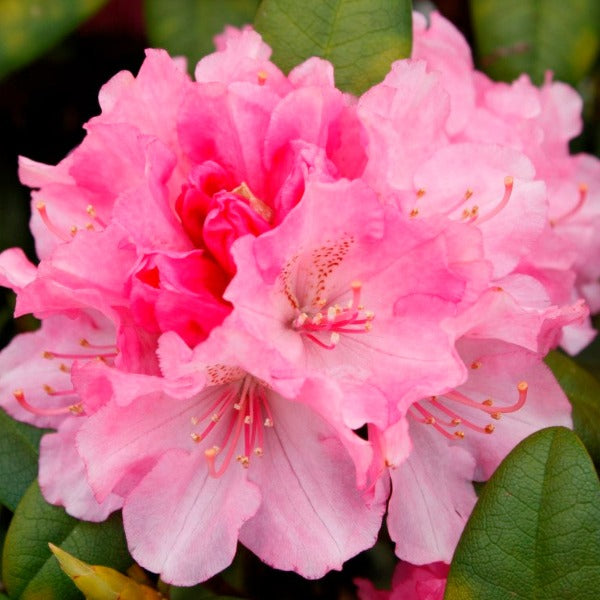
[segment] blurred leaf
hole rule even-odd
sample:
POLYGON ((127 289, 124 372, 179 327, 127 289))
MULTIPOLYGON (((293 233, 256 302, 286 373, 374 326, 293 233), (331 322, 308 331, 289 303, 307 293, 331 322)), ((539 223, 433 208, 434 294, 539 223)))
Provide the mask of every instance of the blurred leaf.
POLYGON ((69 33, 80 23, 88 18, 104 4, 107 0, 79 0, 75 2, 70 0, 0 0, 0 77, 36 58, 69 33))
POLYGON ((237 26, 253 22, 260 0, 171 0, 167 2, 160 0, 145 0, 145 12, 147 33, 152 45, 165 48, 173 55, 182 55, 187 57, 192 71, 195 64, 201 57, 214 51, 213 37, 222 32, 226 24, 237 26))
POLYGON ((125 570, 132 561, 128 553, 120 516, 113 515, 103 523, 80 522, 66 514, 62 508, 47 504, 41 494, 37 480, 30 487, 17 507, 6 538, 3 556, 3 574, 4 582, 12 598, 19 598, 23 600, 68 600, 81 598, 81 594, 63 573, 48 548, 48 542, 53 543, 91 563, 106 565, 119 570, 125 570))
POLYGON ((393 61, 410 55, 412 39, 411 0, 307 0, 303 3, 292 0, 262 0, 254 25, 273 49, 273 61, 286 72, 310 56, 319 56, 332 62, 335 68, 336 85, 340 88, 358 95, 384 78, 393 61))
POLYGON ((480 64, 493 78, 510 81, 516 78, 523 72, 529 73, 535 82, 540 84, 547 69, 553 70, 556 78, 575 84, 587 74, 594 64, 600 45, 600 2, 596 0, 574 0, 567 2, 560 0, 471 0, 470 5, 478 55, 480 64))
POLYGON ((520 443, 501 464, 483 490, 456 549, 448 578, 445 600, 469 600, 473 599, 502 600, 509 598, 545 600, 594 599, 600 587, 600 484, 590 459, 577 436, 566 428, 554 427, 537 432, 520 443))
POLYGON ((87 600, 159 600, 164 597, 157 591, 130 578, 115 570, 104 566, 92 566, 80 560, 53 544, 49 544, 50 549, 57 559, 62 569, 72 580, 77 587, 84 593, 87 600))
POLYGON ((552 370, 559 383, 573 406, 573 421, 575 430, 583 442, 595 463, 600 466, 600 381, 578 365, 570 358, 558 351, 553 351, 546 357, 545 362, 552 370))
POLYGON ((14 512, 24 493, 37 475, 38 465, 39 442, 45 431, 17 421, 13 419, 0 409, 0 503, 14 512))

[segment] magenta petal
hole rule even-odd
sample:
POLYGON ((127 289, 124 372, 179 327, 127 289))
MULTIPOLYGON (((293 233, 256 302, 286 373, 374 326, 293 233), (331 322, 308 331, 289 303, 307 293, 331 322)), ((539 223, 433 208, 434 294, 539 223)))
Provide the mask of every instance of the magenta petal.
POLYGON ((301 405, 270 397, 274 424, 273 435, 265 435, 264 455, 249 468, 248 477, 260 487, 263 499, 257 514, 245 524, 240 533, 240 541, 259 556, 264 562, 280 569, 293 570, 308 578, 319 578, 332 569, 341 569, 343 562, 359 552, 372 546, 376 539, 384 508, 381 497, 368 504, 355 485, 355 471, 351 460, 335 432, 317 415, 301 405))
MULTIPOLYGON (((247 481, 239 468, 228 468, 221 478, 209 477, 204 456, 199 453, 189 455, 183 451, 171 450, 160 459, 156 466, 128 496, 123 509, 124 526, 132 556, 145 568, 160 573, 163 580, 176 585, 189 586, 209 578, 229 565, 235 555, 239 529, 243 523, 255 513, 260 502, 260 494, 255 486, 247 481)), ((264 532, 265 537, 271 532, 264 532)))

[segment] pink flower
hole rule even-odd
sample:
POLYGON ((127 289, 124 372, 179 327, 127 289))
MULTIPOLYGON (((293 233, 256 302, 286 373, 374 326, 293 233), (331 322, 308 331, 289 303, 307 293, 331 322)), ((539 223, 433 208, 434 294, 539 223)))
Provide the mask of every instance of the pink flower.
MULTIPOLYGON (((162 51, 150 51, 137 77, 121 72, 100 91, 102 114, 89 121, 85 141, 55 168, 21 159, 21 179, 33 188, 34 217, 32 223, 41 263, 35 268, 17 248, 0 254, 0 281, 18 292, 18 313, 33 312, 42 319, 41 331, 17 338, 1 356, 5 366, 0 381, 4 406, 16 417, 57 430, 42 438, 39 481, 47 501, 63 505, 74 517, 98 521, 122 507, 130 551, 142 565, 183 586, 206 579, 230 564, 239 540, 270 564, 317 578, 375 542, 383 514, 388 482, 366 481, 373 449, 344 422, 341 388, 335 379, 299 367, 293 377, 265 380, 256 341, 241 329, 226 290, 251 262, 236 259, 241 240, 262 237, 281 226, 302 201, 306 187, 326 180, 329 185, 360 168, 365 161, 352 100, 334 88, 332 66, 314 58, 285 77, 268 59, 269 51, 256 33, 230 31, 220 43, 223 50, 197 64, 195 83, 162 51)), ((376 210, 370 226, 365 218, 360 227, 379 229, 382 210, 376 210)))
POLYGON ((463 338, 456 345, 470 372, 467 381, 455 389, 414 403, 407 416, 413 449, 404 462, 396 463, 393 459, 395 448, 388 448, 388 436, 375 430, 371 431, 373 439, 379 439, 382 446, 380 464, 391 465, 390 473, 392 488, 388 509, 388 531, 395 542, 397 557, 418 564, 440 561, 450 562, 456 545, 476 500, 472 482, 486 480, 512 448, 528 435, 541 428, 554 425, 571 426, 570 404, 550 371, 542 362, 540 355, 501 341, 463 338))
POLYGON ((266 382, 301 381, 305 376, 317 375, 336 380, 345 392, 345 422, 354 429, 368 422, 384 427, 398 418, 418 398, 456 385, 464 379, 465 369, 455 355, 453 339, 441 325, 443 319, 472 304, 486 286, 490 275, 488 264, 482 260, 479 233, 461 224, 434 220, 409 221, 390 206, 383 206, 372 191, 360 181, 327 183, 308 180, 303 199, 280 226, 257 238, 247 236, 236 243, 232 250, 239 269, 225 295, 234 307, 231 317, 254 338, 269 360, 254 367, 266 382))
POLYGON ((360 600, 443 600, 447 576, 449 568, 446 564, 438 562, 420 566, 413 565, 402 560, 396 567, 394 572, 390 591, 377 590, 370 581, 363 579, 356 579, 355 583, 358 588, 358 595, 360 600))
POLYGON ((341 131, 352 139, 360 134, 352 129, 353 102, 334 87, 332 67, 316 58, 300 66, 286 78, 268 59, 270 51, 255 32, 246 30, 238 33, 230 32, 221 43, 223 50, 203 59, 196 68, 196 82, 191 82, 178 63, 161 51, 150 51, 137 77, 122 72, 105 85, 99 97, 103 112, 88 123, 85 141, 55 168, 21 158, 21 181, 39 190, 33 192, 34 216, 32 225, 41 262, 38 271, 19 296, 17 312, 41 314, 92 307, 113 320, 120 338, 156 338, 164 331, 177 331, 191 346, 202 341, 230 312, 231 306, 222 295, 236 269, 230 250, 235 240, 248 234, 258 236, 279 223, 302 196, 305 177, 312 171, 329 178, 352 172, 364 155, 360 144, 341 146, 341 131))
POLYGON ((551 286, 553 268, 561 274, 572 267, 547 254, 544 264, 530 262, 532 248, 542 247, 549 227, 546 191, 523 149, 458 137, 468 127, 471 95, 459 82, 471 67, 463 47, 456 73, 444 76, 446 49, 460 45, 455 32, 438 19, 417 50, 433 62, 414 59, 397 63, 384 82, 356 101, 334 88, 332 66, 314 57, 284 76, 269 60, 269 49, 252 29, 228 30, 218 41, 219 51, 197 64, 194 81, 163 51, 149 51, 137 77, 119 73, 100 92, 102 114, 88 122, 86 140, 55 168, 21 159, 21 179, 35 190, 32 225, 41 262, 36 268, 15 248, 0 254, 0 282, 18 292, 17 313, 33 312, 44 322, 39 332, 18 338, 1 356, 3 402, 14 417, 57 429, 41 441, 40 482, 45 497, 81 519, 100 520, 121 506, 130 550, 142 565, 183 586, 206 579, 231 563, 238 540, 271 565, 316 578, 374 543, 392 482, 388 524, 400 555, 418 563, 448 560, 474 500, 471 480, 486 478, 517 440, 543 425, 569 423, 567 401, 540 360, 564 327, 586 315, 567 289, 551 286), (489 421, 506 414, 506 427, 492 436, 489 421), (371 434, 368 442, 353 431, 366 423, 371 434))
MULTIPOLYGON (((413 58, 425 59, 428 72, 437 75, 442 83, 452 109, 445 126, 451 146, 464 141, 500 145, 517 150, 529 158, 535 170, 535 177, 546 184, 547 207, 543 216, 545 227, 537 241, 522 258, 517 270, 536 278, 541 282, 553 304, 565 304, 584 297, 593 312, 600 310, 598 253, 600 249, 597 232, 600 225, 600 164, 596 158, 584 154, 570 156, 568 142, 581 131, 582 100, 574 90, 565 84, 553 81, 550 72, 541 88, 534 86, 525 74, 510 84, 492 81, 481 73, 472 70, 470 52, 459 32, 439 14, 433 13, 428 29, 422 16, 415 14, 413 58)), ((595 333, 588 321, 564 327, 561 343, 569 352, 576 353, 594 338, 595 333)), ((414 181, 417 189, 424 184, 420 181, 414 181)))

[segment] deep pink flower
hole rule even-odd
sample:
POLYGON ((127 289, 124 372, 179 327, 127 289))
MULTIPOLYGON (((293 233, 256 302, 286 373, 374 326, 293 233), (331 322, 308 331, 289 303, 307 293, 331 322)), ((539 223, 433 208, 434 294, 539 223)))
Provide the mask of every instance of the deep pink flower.
POLYGON ((449 566, 440 562, 419 566, 402 561, 396 566, 393 576, 390 591, 379 590, 375 588, 371 582, 365 579, 355 579, 353 583, 357 584, 359 600, 443 600, 449 566))

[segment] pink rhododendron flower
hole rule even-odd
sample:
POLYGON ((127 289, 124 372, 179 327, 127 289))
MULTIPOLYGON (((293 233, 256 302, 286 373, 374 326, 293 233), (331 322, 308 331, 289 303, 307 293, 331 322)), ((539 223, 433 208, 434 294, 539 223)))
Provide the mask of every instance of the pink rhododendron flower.
MULTIPOLYGON (((88 122, 85 140, 55 168, 21 158, 21 180, 34 189, 32 226, 40 262, 37 268, 16 248, 0 254, 0 283, 17 291, 17 314, 32 312, 43 321, 40 331, 17 338, 0 356, 2 404, 14 417, 54 429, 41 443, 40 484, 45 497, 76 517, 98 521, 121 507, 130 551, 140 564, 176 584, 189 585, 212 576, 232 562, 238 540, 272 566, 316 578, 374 543, 390 490, 388 525, 400 556, 416 564, 449 560, 475 499, 471 480, 485 479, 522 437, 546 425, 569 424, 569 404, 541 359, 567 328, 588 315, 576 289, 593 295, 594 274, 577 265, 587 251, 559 231, 582 216, 591 188, 563 212, 547 196, 554 183, 538 165, 542 159, 517 135, 502 139, 469 134, 482 94, 462 37, 439 16, 429 29, 416 18, 415 58, 394 63, 388 77, 357 100, 335 89, 331 64, 313 57, 285 76, 269 59, 270 50, 252 29, 229 29, 217 39, 218 51, 197 63, 194 81, 164 51, 149 51, 138 75, 119 73, 100 90, 101 114, 88 122), (354 432, 367 424, 368 441, 354 432), (561 257, 550 245, 560 239, 561 257)), ((570 112, 547 151, 560 153, 573 126, 570 112)), ((528 91, 525 113, 534 115, 536 92, 528 91)), ((594 162, 581 158, 576 169, 594 174, 594 162)), ((501 94, 491 105, 500 112, 512 103, 501 94)))
POLYGON ((356 578, 354 582, 358 589, 359 600, 443 600, 449 566, 440 562, 419 566, 403 561, 396 566, 393 576, 390 591, 377 590, 369 580, 356 578))
MULTIPOLYGON (((447 121, 448 143, 452 144, 465 141, 499 145, 517 150, 528 157, 535 170, 535 177, 545 182, 546 190, 545 228, 537 243, 522 259, 518 270, 534 276, 545 286, 553 304, 564 304, 584 297, 593 312, 600 310, 599 291, 600 268, 596 259, 600 250, 597 232, 600 225, 600 163, 597 158, 583 154, 570 156, 568 142, 580 133, 582 101, 579 95, 565 83, 553 82, 550 72, 541 88, 534 86, 527 75, 523 75, 511 84, 492 81, 483 74, 471 69, 472 61, 469 49, 459 32, 439 14, 433 13, 428 28, 422 16, 415 14, 413 58, 425 59, 428 71, 440 78, 452 109, 447 121)), ((588 321, 564 328, 561 343, 568 352, 575 353, 589 343, 595 334, 588 321)))

